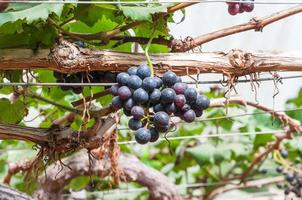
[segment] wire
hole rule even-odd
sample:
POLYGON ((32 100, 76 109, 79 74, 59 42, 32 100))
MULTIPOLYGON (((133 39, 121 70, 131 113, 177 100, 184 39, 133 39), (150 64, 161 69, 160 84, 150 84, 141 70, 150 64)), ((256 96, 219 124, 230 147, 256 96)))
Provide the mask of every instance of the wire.
MULTIPOLYGON (((116 83, 61 83, 63 82, 55 83, 47 82, 43 83, 29 82, 8 82, 4 83, 0 83, 0 87, 9 86, 23 86, 27 87, 32 86, 50 87, 63 86, 110 86, 118 84, 116 83)), ((191 84, 216 84, 227 83, 227 81, 223 81, 222 80, 218 81, 184 81, 184 83, 191 84)), ((253 79, 239 80, 235 82, 237 83, 248 83, 252 81, 262 82, 275 80, 275 78, 258 78, 257 80, 253 79)), ((282 80, 291 79, 302 78, 302 75, 294 75, 292 76, 285 76, 279 78, 282 80)))
MULTIPOLYGON (((284 130, 270 130, 272 131, 254 132, 250 132, 226 133, 215 134, 207 135, 197 135, 187 136, 183 136, 167 137, 169 141, 177 140, 192 139, 212 138, 219 137, 219 138, 226 137, 240 136, 259 135, 268 135, 273 134, 284 133, 284 130)), ((138 143, 134 140, 130 140, 132 141, 127 141, 119 142, 117 143, 121 145, 128 144, 133 144, 138 143)), ((160 138, 159 137, 158 141, 166 141, 166 138, 162 138, 164 137, 160 138)))
MULTIPOLYGON (((264 112, 258 112, 248 113, 242 114, 232 115, 217 117, 207 118, 199 120, 195 120, 194 122, 200 122, 216 120, 227 119, 239 117, 254 115, 269 114, 273 112, 266 112, 262 111, 264 112)), ((298 108, 294 109, 278 110, 272 111, 276 113, 277 112, 289 112, 302 111, 302 108, 298 108)), ((131 130, 128 128, 119 128, 116 130, 131 130)), ((176 123, 186 123, 188 122, 181 121, 179 122, 176 123)))
MULTIPOLYGON (((6 0, 1 0, 1 2, 14 3, 27 3, 36 4, 40 3, 53 4, 65 4, 69 3, 78 4, 135 4, 133 5, 142 4, 157 4, 162 3, 160 4, 173 3, 216 3, 237 2, 242 2, 244 1, 242 0, 237 0, 239 1, 233 0, 172 0, 152 1, 91 1, 83 0, 85 1, 65 0, 66 1, 52 0, 46 1, 40 0, 34 1, 36 0, 12 0, 14 1, 6 0)), ((262 4, 282 4, 289 5, 298 4, 302 4, 302 1, 290 2, 292 1, 256 1, 248 0, 243 2, 245 2, 245 3, 262 4)))

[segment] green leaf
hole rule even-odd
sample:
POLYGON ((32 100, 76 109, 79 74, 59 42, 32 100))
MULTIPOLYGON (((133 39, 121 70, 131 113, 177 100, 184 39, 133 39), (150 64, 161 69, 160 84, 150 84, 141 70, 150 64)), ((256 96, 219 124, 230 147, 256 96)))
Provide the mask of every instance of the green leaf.
POLYGON ((269 142, 273 141, 275 138, 274 134, 257 134, 259 135, 255 135, 257 136, 255 137, 253 146, 254 150, 258 149, 260 146, 264 146, 269 142))
POLYGON ((13 124, 15 124, 19 122, 23 119, 23 117, 27 115, 27 110, 24 104, 21 100, 17 100, 16 102, 12 104, 8 99, 3 98, 1 99, 0 100, 0 108, 1 112, 0 119, 0 123, 13 124))
POLYGON ((146 6, 120 6, 120 8, 123 12, 126 17, 130 17, 133 21, 148 21, 152 22, 152 14, 159 13, 166 13, 167 11, 167 7, 171 6, 168 4, 165 5, 156 5, 152 7, 150 5, 146 6))
POLYGON ((6 23, 10 22, 14 22, 20 19, 26 19, 27 23, 32 23, 33 21, 42 20, 46 20, 50 14, 54 13, 58 15, 60 15, 63 9, 64 4, 59 3, 57 4, 40 4, 29 8, 24 10, 12 12, 0 13, 0 26, 1 26, 6 23))
POLYGON ((203 165, 205 164, 212 163, 213 161, 213 157, 215 153, 215 147, 213 145, 209 144, 203 144, 192 148, 188 148, 186 151, 188 153, 196 160, 199 165, 203 165))

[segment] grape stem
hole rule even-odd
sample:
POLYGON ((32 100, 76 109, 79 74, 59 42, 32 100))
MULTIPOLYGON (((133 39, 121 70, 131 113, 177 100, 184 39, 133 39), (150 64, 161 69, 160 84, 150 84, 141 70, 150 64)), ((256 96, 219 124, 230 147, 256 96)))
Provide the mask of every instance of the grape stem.
POLYGON ((155 27, 157 26, 154 26, 151 36, 149 40, 145 49, 145 54, 147 61, 148 64, 151 71, 151 77, 153 78, 154 76, 154 72, 153 65, 148 52, 150 47, 152 43, 153 37, 154 39, 155 27))

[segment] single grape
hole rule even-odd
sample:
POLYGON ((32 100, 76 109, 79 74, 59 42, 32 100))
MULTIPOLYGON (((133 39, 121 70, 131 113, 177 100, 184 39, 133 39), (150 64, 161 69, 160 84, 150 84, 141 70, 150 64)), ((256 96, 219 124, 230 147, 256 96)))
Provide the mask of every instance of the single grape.
POLYGON ((290 193, 290 189, 288 188, 287 187, 284 191, 285 196, 286 195, 289 195, 290 193))
POLYGON ((210 100, 205 96, 203 95, 198 95, 196 99, 195 103, 193 107, 200 110, 203 110, 208 108, 210 104, 210 100))
POLYGON ((119 88, 118 91, 118 96, 119 96, 121 100, 126 100, 131 97, 131 91, 127 86, 123 86, 119 88))
POLYGON ((281 148, 280 153, 283 158, 287 158, 288 156, 288 151, 286 149, 282 149, 281 148))
POLYGON ((74 87, 76 86, 72 87, 72 91, 76 94, 78 94, 82 93, 83 87, 79 86, 74 87))
POLYGON ((119 95, 118 94, 119 85, 118 87, 118 85, 112 85, 110 89, 111 94, 115 96, 119 95))
POLYGON ((144 111, 143 107, 139 106, 135 106, 131 109, 131 113, 133 117, 133 118, 139 120, 143 118, 145 114, 144 111))
POLYGON ((137 75, 137 69, 139 68, 135 67, 130 67, 127 71, 129 75, 137 75))
POLYGON ((135 90, 136 89, 140 88, 142 85, 142 80, 136 75, 131 75, 128 80, 127 85, 128 87, 135 90))
POLYGON ((159 103, 160 104, 155 104, 157 105, 153 106, 153 111, 156 113, 160 111, 164 111, 164 107, 163 104, 159 103))
POLYGON ((135 140, 140 144, 144 144, 148 143, 151 139, 151 135, 150 130, 149 130, 145 128, 141 128, 137 130, 135 134, 135 140))
POLYGON ((277 173, 282 173, 283 172, 283 168, 280 166, 279 165, 276 169, 277 173))
POLYGON ((120 86, 125 86, 126 85, 128 81, 130 76, 128 76, 130 75, 124 72, 122 72, 118 74, 116 78, 117 81, 120 86))
POLYGON ((161 95, 161 91, 159 89, 155 89, 150 95, 150 102, 154 104, 158 103, 160 99, 161 95))
POLYGON ((129 98, 129 99, 125 101, 124 106, 125 109, 129 111, 131 111, 131 110, 136 104, 134 100, 132 99, 134 98, 129 98))
POLYGON ((54 71, 53 74, 56 79, 61 81, 64 80, 65 76, 64 78, 64 74, 54 71))
POLYGON ((187 88, 185 91, 184 95, 185 95, 187 102, 191 103, 196 101, 197 97, 197 91, 193 88, 187 88))
POLYGON ((162 90, 161 94, 161 98, 160 99, 161 103, 165 104, 172 103, 174 101, 176 94, 174 90, 170 88, 164 88, 166 89, 162 90))
POLYGON ((154 79, 150 77, 146 77, 143 81, 142 84, 142 88, 146 90, 147 91, 151 92, 157 87, 157 83, 154 79))
POLYGON ((149 99, 149 95, 148 94, 144 89, 140 88, 136 90, 135 90, 133 94, 133 98, 138 104, 142 104, 146 103, 149 99))
POLYGON ((82 48, 86 48, 86 46, 85 42, 81 41, 75 41, 74 44, 75 44, 82 48))
POLYGON ((156 88, 160 88, 163 84, 162 78, 161 80, 159 77, 154 77, 153 79, 155 80, 157 84, 156 88))
POLYGON ((235 15, 239 13, 240 9, 240 5, 237 3, 231 3, 233 4, 229 4, 228 7, 228 11, 230 15, 235 15))
POLYGON ((131 130, 137 130, 141 128, 142 126, 142 122, 139 120, 132 118, 128 121, 128 125, 131 130))
POLYGON ((121 108, 122 108, 123 104, 123 103, 118 96, 114 97, 113 96, 112 103, 111 104, 114 109, 117 110, 121 108))
POLYGON ((237 13, 243 13, 244 11, 243 7, 243 3, 240 3, 239 6, 239 12, 237 13))
POLYGON ((163 84, 169 87, 173 86, 177 81, 177 76, 174 72, 170 71, 166 71, 168 72, 164 73, 163 78, 162 77, 163 84))
POLYGON ((259 172, 263 174, 265 174, 269 171, 266 169, 261 169, 259 172))
POLYGON ((176 107, 181 108, 186 104, 186 100, 185 96, 180 94, 181 95, 176 95, 174 101, 174 102, 176 106, 176 107))
POLYGON ((191 108, 192 107, 187 104, 186 104, 181 108, 181 112, 184 113, 191 109, 191 108))
POLYGON ((203 110, 195 109, 194 110, 194 111, 196 115, 196 117, 201 117, 203 113, 203 110))
POLYGON ((176 83, 181 82, 182 82, 182 78, 179 76, 177 76, 177 78, 176 83))
POLYGON ((150 142, 156 142, 159 138, 159 133, 155 128, 151 128, 149 129, 150 131, 151 137, 150 142))
POLYGON ((160 127, 166 126, 169 125, 169 120, 170 120, 169 116, 166 112, 160 111, 154 114, 154 125, 160 127))
POLYGON ((242 3, 242 9, 246 12, 252 12, 254 9, 254 3, 242 3))
POLYGON ((187 84, 186 83, 179 82, 175 83, 172 87, 172 88, 176 93, 177 94, 184 94, 186 89, 188 88, 187 84))
POLYGON ((132 116, 131 113, 131 111, 129 111, 124 108, 123 111, 124 114, 129 117, 132 116))
POLYGON ((190 123, 194 121, 196 117, 196 115, 194 111, 190 109, 191 110, 186 111, 183 115, 183 120, 186 122, 190 123))
POLYGON ((172 113, 176 112, 176 107, 174 103, 170 103, 172 104, 166 104, 165 106, 165 110, 168 114, 172 114, 172 113))
POLYGON ((289 183, 290 182, 294 181, 294 180, 296 176, 296 174, 292 172, 291 172, 287 174, 286 179, 289 183))
POLYGON ((148 65, 142 64, 144 65, 140 65, 137 70, 137 74, 142 80, 147 77, 150 77, 151 75, 151 71, 148 65))
POLYGON ((165 125, 167 126, 155 126, 155 128, 158 132, 163 133, 167 132, 169 129, 170 128, 169 125, 165 125))

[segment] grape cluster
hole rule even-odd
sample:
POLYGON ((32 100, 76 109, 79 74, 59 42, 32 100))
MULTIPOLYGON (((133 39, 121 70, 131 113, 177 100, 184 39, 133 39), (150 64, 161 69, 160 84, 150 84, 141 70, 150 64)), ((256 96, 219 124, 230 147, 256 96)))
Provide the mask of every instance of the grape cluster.
MULTIPOLYGON (((288 184, 282 185, 276 185, 280 188, 284 189, 284 193, 285 195, 289 195, 291 193, 295 194, 297 198, 302 196, 301 189, 302 191, 302 176, 295 172, 288 169, 283 168, 282 166, 278 166, 276 169, 277 173, 283 174, 287 183, 288 184)), ((288 156, 288 152, 286 149, 282 149, 280 150, 280 154, 283 158, 287 158, 288 156)))
POLYGON ((122 72, 117 75, 117 85, 113 85, 111 88, 111 92, 114 97, 112 101, 112 107, 116 110, 123 109, 125 115, 133 117, 128 122, 129 128, 135 131, 135 138, 138 143, 143 144, 150 142, 155 142, 159 137, 159 133, 167 132, 170 127, 170 116, 177 116, 189 123, 194 121, 196 117, 200 117, 205 109, 209 107, 210 101, 206 96, 198 94, 194 88, 189 88, 186 83, 182 82, 181 78, 171 71, 167 71, 162 78, 156 77, 151 77, 151 71, 147 65, 141 65, 138 67, 130 67, 127 72, 122 72))
MULTIPOLYGON (((254 3, 248 2, 250 3, 245 2, 247 3, 227 2, 228 6, 228 11, 230 15, 235 15, 239 13, 248 12, 252 12, 254 9, 254 3)), ((255 0, 251 0, 253 1, 255 0)))
MULTIPOLYGON (((81 72, 73 74, 65 74, 57 72, 54 72, 54 77, 56 78, 56 82, 61 83, 111 83, 116 82, 116 74, 111 72, 94 71, 89 73, 81 73, 81 72)), ((74 93, 79 94, 82 92, 83 88, 82 86, 60 86, 63 91, 72 90, 74 93)))

